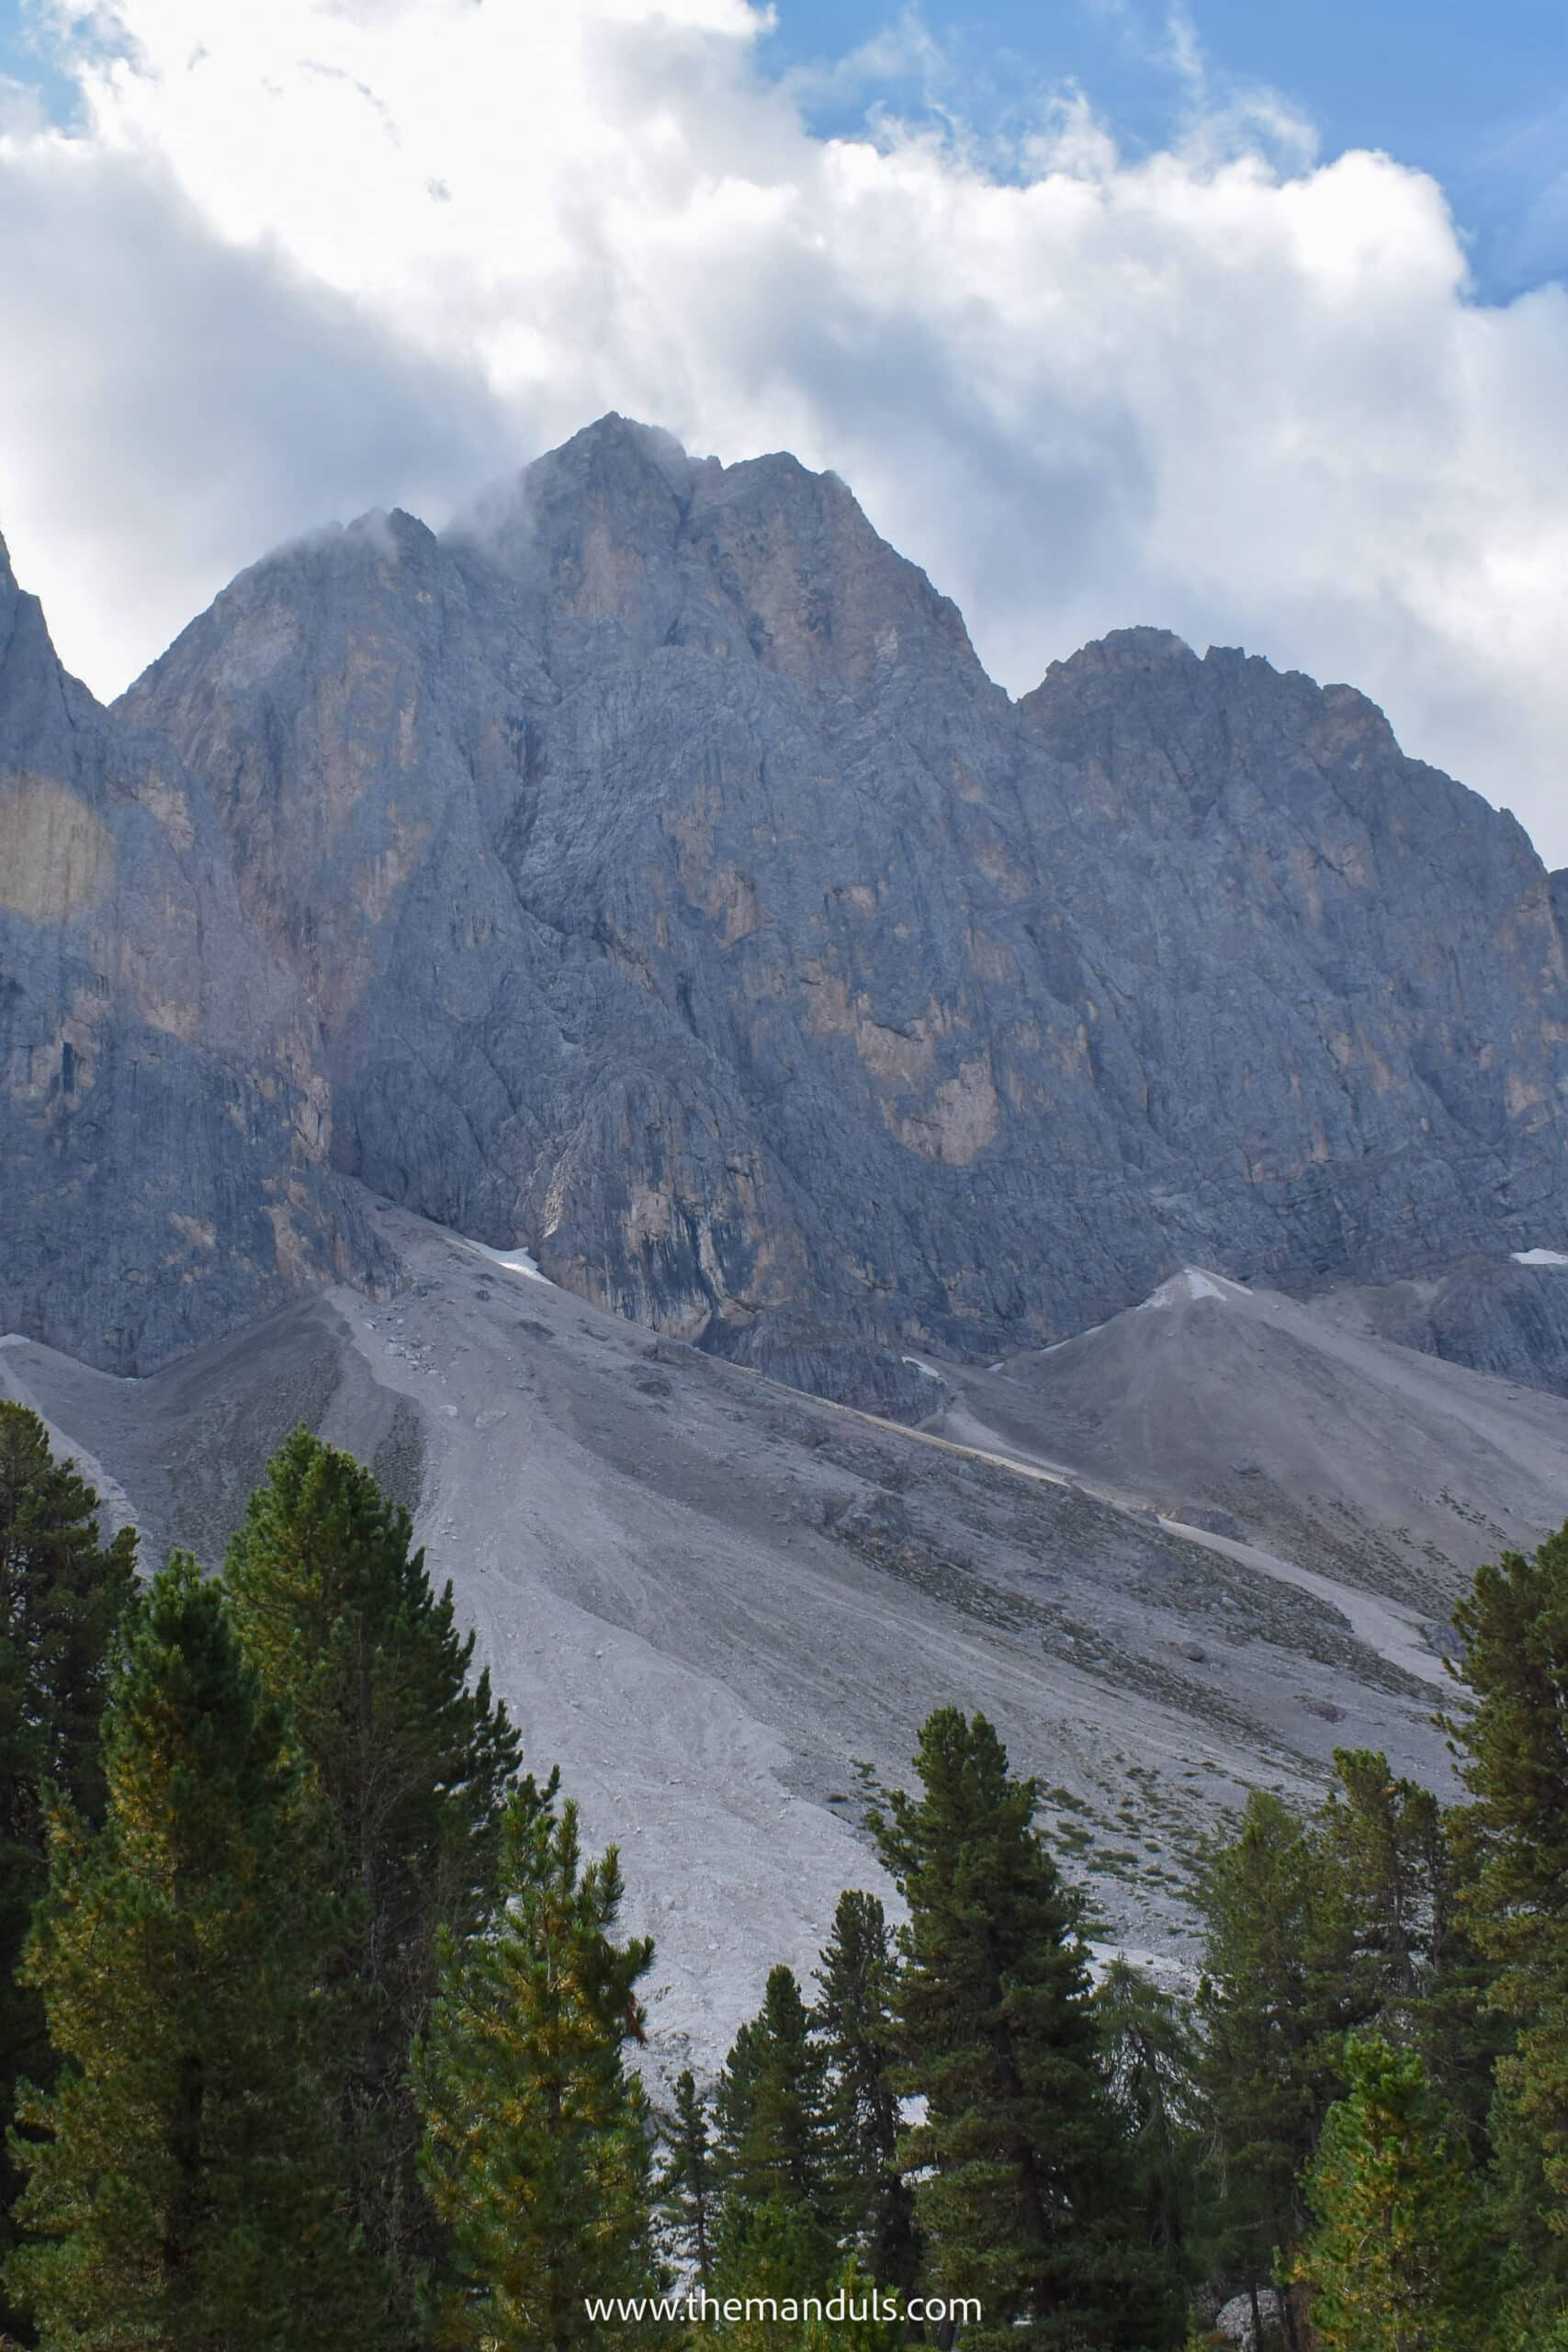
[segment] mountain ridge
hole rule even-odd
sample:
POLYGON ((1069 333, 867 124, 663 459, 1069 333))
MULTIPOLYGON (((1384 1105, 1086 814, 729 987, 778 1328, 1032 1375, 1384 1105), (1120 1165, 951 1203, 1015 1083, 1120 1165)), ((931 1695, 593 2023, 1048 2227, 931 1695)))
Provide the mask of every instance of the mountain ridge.
POLYGON ((123 1371, 146 1370, 315 1284, 349 1276, 374 1283, 385 1260, 358 1197, 329 1167, 331 1110, 314 1021, 297 986, 244 924, 215 812, 168 744, 115 723, 57 661, 38 600, 19 590, 0 544, 0 1125, 6 1164, 4 1323, 123 1371))
POLYGON ((117 704, 110 723, 169 745, 220 829, 243 922, 309 1008, 333 1172, 493 1245, 531 1246, 548 1273, 599 1304, 826 1393, 918 1416, 908 1345, 974 1360, 1047 1343, 1130 1303, 1186 1261, 1295 1287, 1400 1282, 1469 1257, 1568 1238, 1561 1146, 1568 1089, 1568 981, 1560 888, 1514 820, 1399 751, 1385 718, 1357 692, 1140 627, 1079 650, 1015 703, 984 673, 955 606, 876 533, 843 484, 780 453, 728 468, 613 415, 538 460, 439 534, 398 511, 293 542, 241 574, 117 704))

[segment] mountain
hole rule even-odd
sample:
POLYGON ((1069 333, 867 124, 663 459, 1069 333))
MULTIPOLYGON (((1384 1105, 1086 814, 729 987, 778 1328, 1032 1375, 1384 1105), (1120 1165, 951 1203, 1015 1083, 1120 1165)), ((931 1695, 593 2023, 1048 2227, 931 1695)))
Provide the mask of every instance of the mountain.
MULTIPOLYGON (((777 456, 726 468, 612 416, 537 463, 441 537, 398 513, 288 547, 241 576, 123 698, 119 720, 165 738, 209 790, 243 911, 319 1020, 333 1165, 379 1193, 493 1245, 527 1244, 551 1277, 598 1304, 806 1386, 915 1416, 925 1408, 909 1348, 975 1362, 1048 1343, 1133 1303, 1184 1262, 1293 1289, 1338 1279, 1382 1285, 1567 1238, 1568 962, 1551 882, 1515 820, 1400 752, 1382 716, 1359 694, 1139 628, 1083 650, 1016 705, 984 675, 954 607, 878 537, 841 482, 777 456)), ((1531 1374, 1527 1332, 1501 1367, 1531 1374)))
POLYGON ((1347 1325, 1424 1352, 1568 1395, 1568 1255, 1538 1248, 1497 1257, 1469 1257, 1428 1275, 1379 1285, 1337 1282, 1327 1284, 1318 1298, 1324 1309, 1347 1325))
POLYGON ((119 1372, 144 1370, 299 1293, 343 1275, 373 1280, 384 1255, 355 1193, 330 1166, 332 1110, 318 1023, 298 982, 268 951, 242 910, 224 836, 205 790, 169 746, 109 718, 59 664, 36 599, 20 592, 0 545, 0 1139, 5 1174, 0 1320, 119 1372))
POLYGON ((1484 1375, 1355 1328, 1339 1300, 1304 1304, 1188 1268, 1135 1307, 1051 1350, 1012 1357, 987 1369, 947 1367, 953 1400, 931 1425, 963 1441, 1049 1465, 1100 1490, 1126 1489, 1156 1502, 1167 1517, 1304 1561, 1441 1618, 1477 1566, 1506 1548, 1531 1550, 1568 1507, 1568 1406, 1561 1397, 1484 1375))
POLYGON ((864 1833, 863 1779, 897 1780, 933 1703, 983 1706, 1043 1789, 1050 1832, 1115 1939, 1189 1953, 1193 1846, 1248 1786, 1320 1787, 1335 1746, 1366 1745, 1442 1787, 1439 1631, 1478 1557, 1541 1539, 1567 1512, 1568 1377, 1567 879, 1547 876, 1515 820, 1411 760, 1361 695, 1144 628, 1083 649, 1016 704, 984 676, 954 607, 879 538, 842 484, 777 456, 728 468, 608 417, 436 535, 400 513, 311 536, 243 572, 108 714, 61 672, 32 600, 0 589, 0 1146, 5 1152, 0 1390, 33 1402, 158 1553, 180 1541, 214 1565, 271 1448, 300 1419, 355 1451, 404 1502, 539 1761, 559 1760, 594 1837, 621 1839, 640 1926, 659 1939, 658 2052, 712 2065, 779 1955, 808 1971, 840 1886, 881 1883, 864 1833))
POLYGON ((559 1762, 592 1838, 620 1841, 635 1925, 658 1940, 651 2040, 661 2065, 716 2067, 778 1956, 809 1975, 842 1885, 886 1887, 864 1831, 865 1775, 901 1785, 920 1720, 939 1702, 984 1708, 1042 1787, 1053 1842, 1090 1898, 1101 1939, 1191 1963, 1198 1954, 1189 1893, 1193 1847, 1255 1785, 1299 1798, 1320 1792, 1335 1747, 1374 1747, 1434 1788, 1452 1785, 1434 1705, 1444 1699, 1440 1631, 1477 1558, 1540 1542, 1568 1512, 1568 1403, 1345 1330, 1332 1315, 1191 1269, 1100 1330, 987 1370, 927 1358, 931 1425, 910 1430, 781 1386, 683 1342, 653 1335, 400 1210, 376 1219, 400 1280, 378 1301, 345 1284, 288 1306, 140 1382, 112 1378, 33 1342, 0 1347, 0 1389, 35 1406, 158 1555, 175 1542, 216 1563, 272 1450, 301 1418, 359 1456, 408 1508, 536 1761, 559 1762))
MULTIPOLYGON (((1198 1955, 1188 1891, 1194 1844, 1254 1784, 1301 1798, 1320 1789, 1335 1746, 1369 1746, 1439 1788, 1450 1770, 1432 1713, 1442 1669, 1423 1628, 1444 1616, 1467 1580, 1455 1560, 1417 1555, 1418 1584, 1393 1582, 1381 1549, 1315 1566, 1158 1519, 1168 1490, 1103 1496, 1039 1469, 998 1426, 952 1442, 791 1391, 683 1342, 653 1336, 399 1210, 377 1219, 401 1272, 394 1295, 374 1302, 346 1285, 280 1310, 141 1382, 112 1379, 34 1343, 0 1348, 0 1387, 41 1409, 96 1480, 107 1479, 145 1532, 149 1557, 178 1541, 215 1563, 270 1452, 301 1418, 360 1456, 406 1505, 537 1766, 558 1761, 592 1839, 620 1841, 634 1925, 658 1940, 650 2033, 660 2063, 715 2068, 780 1956, 808 1978, 843 1885, 887 1887, 864 1830, 865 1775, 903 1785, 919 1722, 942 1702, 987 1711, 1020 1768, 1039 1774, 1053 1839, 1111 1940, 1190 1961, 1198 1955)), ((1469 1510, 1524 1532, 1543 1494, 1536 1540, 1565 1511, 1568 1402, 1536 1399, 1555 1443, 1522 1503, 1479 1448, 1462 1453, 1449 1475, 1469 1510)), ((1402 1458, 1414 1462, 1428 1441, 1417 1394, 1402 1458)), ((1411 1357, 1416 1368, 1490 1392, 1501 1385, 1411 1357)), ((1154 1334, 1162 1315, 1122 1318, 1154 1334)), ((1186 1376, 1179 1350, 1158 1376, 1186 1376)))

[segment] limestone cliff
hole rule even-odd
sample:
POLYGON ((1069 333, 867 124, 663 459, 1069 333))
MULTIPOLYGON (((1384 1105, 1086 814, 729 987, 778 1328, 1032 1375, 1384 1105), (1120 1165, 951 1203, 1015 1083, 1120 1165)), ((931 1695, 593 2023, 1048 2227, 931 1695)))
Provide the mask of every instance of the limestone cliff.
POLYGON ((1463 1255, 1568 1238, 1562 1133, 1568 1076, 1568 969, 1550 880, 1515 820, 1400 752, 1382 717, 1357 693, 1139 628, 1084 649, 1016 706, 983 674, 954 607, 877 537, 842 484, 780 456, 727 468, 611 417, 536 465, 441 538, 400 513, 286 548, 241 577, 130 693, 123 716, 168 735, 214 794, 245 910, 304 987, 322 1025, 337 1166, 492 1243, 526 1238, 555 1277, 649 1322, 833 1391, 913 1396, 911 1342, 973 1355, 1050 1340, 1133 1299, 1189 1261, 1285 1283, 1338 1273, 1381 1282, 1463 1255))
POLYGON ((226 843, 206 795, 169 747, 110 719, 57 662, 36 599, 20 593, 0 546, 0 1328, 45 1338, 101 1365, 140 1371, 336 1274, 369 1275, 381 1259, 353 1191, 330 1168, 331 1104, 317 1022, 298 984, 266 951, 240 910, 226 843))
POLYGON ((1568 1239, 1562 1149, 1568 1039, 1562 897, 1514 820, 1400 752, 1382 717, 1357 693, 1139 628, 1084 649, 1016 705, 984 675, 954 607, 878 537, 842 484, 780 456, 727 468, 611 417, 530 469, 439 538, 409 515, 375 516, 279 550, 229 587, 109 716, 60 671, 36 605, 0 573, 0 1010, 6 1157, 5 1319, 110 1365, 147 1364, 315 1281, 377 1263, 352 1178, 491 1243, 527 1242, 558 1281, 653 1325, 831 1393, 919 1410, 919 1345, 972 1358, 1048 1341, 1138 1297, 1189 1261, 1280 1284, 1392 1282, 1568 1239))

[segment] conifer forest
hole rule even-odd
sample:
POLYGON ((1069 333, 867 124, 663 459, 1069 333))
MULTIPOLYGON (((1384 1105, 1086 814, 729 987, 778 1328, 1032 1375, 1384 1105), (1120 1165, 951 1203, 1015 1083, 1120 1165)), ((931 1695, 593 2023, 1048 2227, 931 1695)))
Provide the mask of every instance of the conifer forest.
POLYGON ((653 1948, 626 1928, 622 1860, 586 1838, 570 1791, 495 1699, 404 1511, 352 1457, 298 1430, 276 1456, 223 1562, 138 1563, 132 1532, 102 1540, 96 1498, 27 1408, 0 1403, 0 2100, 5 2106, 0 2339, 45 2352, 649 2352, 724 2342, 738 2352, 885 2352, 927 2343, 975 2352, 1180 2352, 1246 2342, 1279 2352, 1545 2352, 1568 2346, 1568 1532, 1482 1568, 1452 1623, 1446 1723, 1461 1794, 1447 1805, 1370 1751, 1343 1749, 1314 1811, 1258 1791, 1198 1858, 1203 1965, 1176 1984, 1088 1950, 1093 1925, 991 1723, 943 1706, 926 1721, 903 1788, 872 1788, 865 1820, 902 1905, 847 1887, 810 1982, 777 1965, 715 2080, 648 2064, 642 1991, 653 1948))

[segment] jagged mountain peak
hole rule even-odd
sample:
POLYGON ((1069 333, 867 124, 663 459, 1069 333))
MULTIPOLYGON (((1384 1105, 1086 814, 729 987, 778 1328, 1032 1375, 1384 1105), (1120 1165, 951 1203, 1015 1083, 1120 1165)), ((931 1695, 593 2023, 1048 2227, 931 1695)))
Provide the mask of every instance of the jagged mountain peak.
POLYGON ((672 433, 612 410, 525 467, 522 479, 533 479, 538 492, 599 482, 628 487, 646 475, 655 476, 678 499, 689 498, 695 476, 702 469, 722 470, 717 458, 694 458, 672 433))
POLYGON ((345 668, 408 643, 422 645, 454 619, 527 667, 585 677, 607 659, 642 661, 676 648, 745 671, 757 666, 809 691, 881 692, 897 673, 943 676, 948 692, 1000 697, 978 664, 956 606, 878 535, 843 481, 780 452, 723 467, 716 458, 691 459, 670 435, 612 413, 485 493, 437 537, 412 514, 378 512, 292 540, 241 574, 122 697, 118 708, 141 721, 190 691, 214 662, 240 693, 271 693, 270 680, 315 650, 345 668))
POLYGON ((0 1328, 42 1337, 117 1371, 141 1370, 334 1276, 369 1277, 385 1260, 361 1207, 330 1169, 331 1109, 319 1031, 296 979, 268 951, 242 911, 224 834, 207 790, 166 741, 121 727, 58 662, 38 599, 17 589, 7 568, 0 611, 0 1157, 6 1187, 0 1328))
POLYGON ((529 1247, 551 1277, 648 1322, 835 1392, 910 1406, 909 1344, 964 1357, 1042 1343, 1143 1297, 1183 1264, 1241 1278, 1388 1277, 1558 1227, 1568 1084, 1568 973, 1553 893, 1517 826, 1400 752, 1373 705, 1231 648, 1198 654, 1167 630, 1121 629, 1060 664, 1017 706, 984 677, 954 607, 877 534, 843 483, 777 453, 726 467, 623 416, 603 417, 438 537, 397 513, 286 551, 237 581, 125 697, 123 715, 170 738, 212 794, 246 915, 301 986, 321 1025, 334 1158, 346 1172, 488 1244, 529 1247))
POLYGON ((90 798, 97 797, 100 783, 103 714, 87 689, 61 663, 39 598, 17 583, 4 542, 0 539, 0 790, 7 775, 39 773, 72 783, 90 798))
POLYGON ((751 657, 804 681, 860 685, 897 658, 907 637, 931 638, 981 677, 957 608, 877 534, 846 484, 835 474, 812 472, 789 453, 773 453, 725 466, 716 458, 693 458, 669 433, 611 413, 485 494, 445 535, 448 544, 491 561, 537 604, 545 625, 561 620, 614 623, 637 654, 679 642, 726 659, 751 657))
POLYGON ((1397 750, 1389 722, 1380 707, 1359 690, 1342 684, 1322 684, 1298 669, 1280 669, 1266 657, 1234 646, 1210 645, 1201 656, 1180 635, 1159 626, 1141 625, 1111 630, 1049 665, 1040 684, 1020 698, 1020 705, 1038 716, 1048 712, 1064 694, 1089 692, 1134 707, 1136 682, 1143 678, 1158 691, 1201 695, 1230 702, 1250 695, 1279 700, 1289 696, 1303 707, 1322 699, 1348 718, 1377 729, 1397 750))
POLYGON ((1060 680, 1120 675, 1165 664, 1196 664, 1199 657, 1179 635, 1160 627, 1142 625, 1119 628, 1084 645, 1069 656, 1051 662, 1040 685, 1020 699, 1025 707, 1060 680))
POLYGON ((1158 836, 1178 832, 1208 838, 1216 852, 1256 862, 1269 828, 1286 820, 1296 847, 1280 839, 1278 854, 1358 876, 1362 912, 1373 915, 1377 891, 1405 888, 1422 861, 1443 859, 1506 873, 1538 921, 1545 876, 1528 836, 1517 820, 1441 771, 1404 753, 1384 711, 1353 685, 1326 684, 1238 648, 1211 646, 1201 657, 1169 631, 1140 628, 1114 632, 1050 667, 1041 684, 1017 704, 1020 717, 1055 765, 1074 780, 1067 797, 1075 820, 1158 836))

